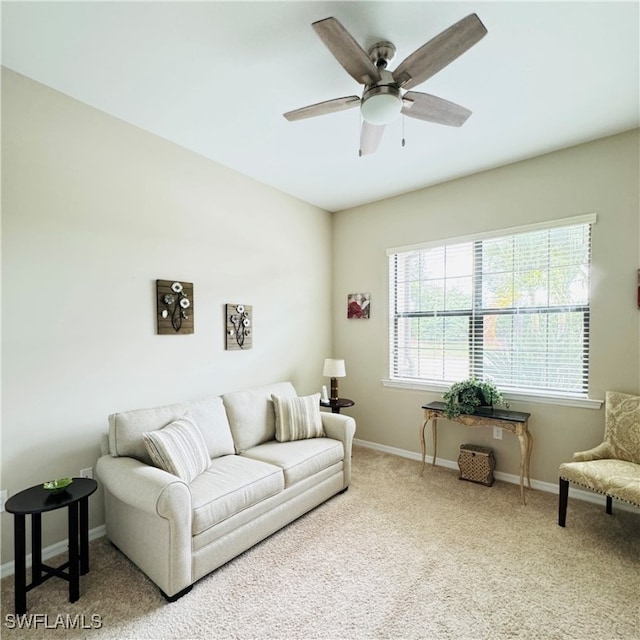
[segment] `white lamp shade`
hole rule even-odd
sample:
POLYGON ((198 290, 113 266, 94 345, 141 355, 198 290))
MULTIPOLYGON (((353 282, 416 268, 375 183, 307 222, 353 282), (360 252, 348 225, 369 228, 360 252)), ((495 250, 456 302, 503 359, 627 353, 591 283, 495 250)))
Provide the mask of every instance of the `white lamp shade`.
POLYGON ((323 373, 324 376, 333 378, 342 377, 346 377, 345 361, 342 359, 325 359, 323 373))

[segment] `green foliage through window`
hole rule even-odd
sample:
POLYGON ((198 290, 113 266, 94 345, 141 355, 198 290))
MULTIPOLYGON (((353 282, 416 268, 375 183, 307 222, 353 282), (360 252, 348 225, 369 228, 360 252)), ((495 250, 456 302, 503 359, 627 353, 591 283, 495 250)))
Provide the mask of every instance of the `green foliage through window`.
POLYGON ((471 377, 493 380, 501 389, 583 396, 587 396, 588 387, 590 252, 591 224, 596 220, 594 215, 587 223, 582 217, 578 222, 506 235, 408 250, 390 251, 391 378, 451 383, 471 377))

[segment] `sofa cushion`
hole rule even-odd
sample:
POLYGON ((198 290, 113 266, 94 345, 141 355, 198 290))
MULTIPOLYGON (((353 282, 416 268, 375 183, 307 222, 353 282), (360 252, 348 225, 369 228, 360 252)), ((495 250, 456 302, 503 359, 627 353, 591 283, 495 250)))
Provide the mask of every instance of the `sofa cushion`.
POLYGON ((109 442, 111 455, 133 457, 147 464, 154 465, 149 455, 144 442, 143 433, 161 428, 184 415, 188 409, 186 402, 150 409, 143 409, 124 412, 109 415, 109 442))
POLYGON ((191 415, 187 413, 182 417, 174 421, 162 429, 144 433, 143 438, 148 452, 154 464, 158 467, 186 481, 190 482, 206 470, 210 463, 207 447, 202 435, 191 415))
POLYGON ((342 442, 333 438, 317 438, 285 442, 272 441, 252 448, 244 452, 241 457, 252 458, 280 467, 284 473, 285 487, 288 487, 303 479, 311 476, 334 464, 343 460, 344 454, 342 442))
POLYGON ((275 438, 280 442, 284 442, 310 438, 321 437, 325 435, 320 414, 320 393, 303 397, 283 397, 272 395, 275 414, 275 438))
POLYGON ((215 458, 224 455, 234 454, 235 450, 232 435, 224 405, 221 396, 213 396, 189 402, 187 408, 199 427, 206 442, 210 458, 215 458))
POLYGON ((284 487, 284 479, 282 469, 258 460, 232 455, 215 458, 208 469, 194 480, 190 485, 193 508, 192 534, 196 535, 249 507, 280 492, 284 487))
POLYGON ((290 382, 283 382, 252 389, 224 394, 222 397, 229 421, 236 452, 240 453, 261 443, 275 439, 275 415, 271 398, 272 394, 284 397, 290 397, 298 395, 290 382))
POLYGON ((199 427, 205 440, 211 458, 234 453, 234 446, 227 417, 221 397, 213 396, 196 401, 180 403, 154 408, 133 410, 109 415, 109 447, 111 455, 132 457, 148 464, 153 464, 145 446, 142 434, 165 426, 184 415, 187 411, 191 413, 199 427))

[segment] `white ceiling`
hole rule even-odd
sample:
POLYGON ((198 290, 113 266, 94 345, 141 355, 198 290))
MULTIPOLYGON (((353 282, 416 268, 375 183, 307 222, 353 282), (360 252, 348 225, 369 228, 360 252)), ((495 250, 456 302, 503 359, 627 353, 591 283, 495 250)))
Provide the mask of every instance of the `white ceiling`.
POLYGON ((287 2, 6 2, 2 3, 2 62, 5 66, 97 108, 292 195, 330 211, 341 210, 640 126, 639 2, 287 2), (286 111, 336 97, 361 94, 361 88, 339 65, 311 27, 311 22, 334 15, 365 49, 380 40, 391 40, 398 50, 391 69, 418 47, 461 18, 475 11, 488 29, 487 36, 448 67, 417 88, 465 106, 474 113, 459 130, 403 117, 389 125, 377 154, 358 158, 360 116, 357 109, 290 123, 281 116, 286 111), (404 119, 406 146, 400 146, 404 119))

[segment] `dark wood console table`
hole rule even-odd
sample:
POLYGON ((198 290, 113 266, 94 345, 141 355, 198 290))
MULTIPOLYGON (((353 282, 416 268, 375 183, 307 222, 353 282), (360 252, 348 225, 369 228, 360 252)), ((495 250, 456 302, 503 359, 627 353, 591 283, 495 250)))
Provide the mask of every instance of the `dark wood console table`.
POLYGON ((437 424, 439 417, 471 427, 500 427, 513 433, 519 438, 521 456, 520 469, 520 490, 523 505, 526 505, 524 487, 524 478, 527 478, 528 487, 531 488, 530 473, 530 461, 533 445, 532 437, 528 427, 529 413, 489 408, 479 408, 475 414, 471 415, 462 414, 454 418, 445 418, 445 405, 442 401, 421 405, 424 412, 424 422, 421 427, 420 432, 422 459, 421 476, 424 472, 426 453, 425 430, 428 421, 432 420, 433 450, 433 465, 436 466, 437 442, 437 424))

